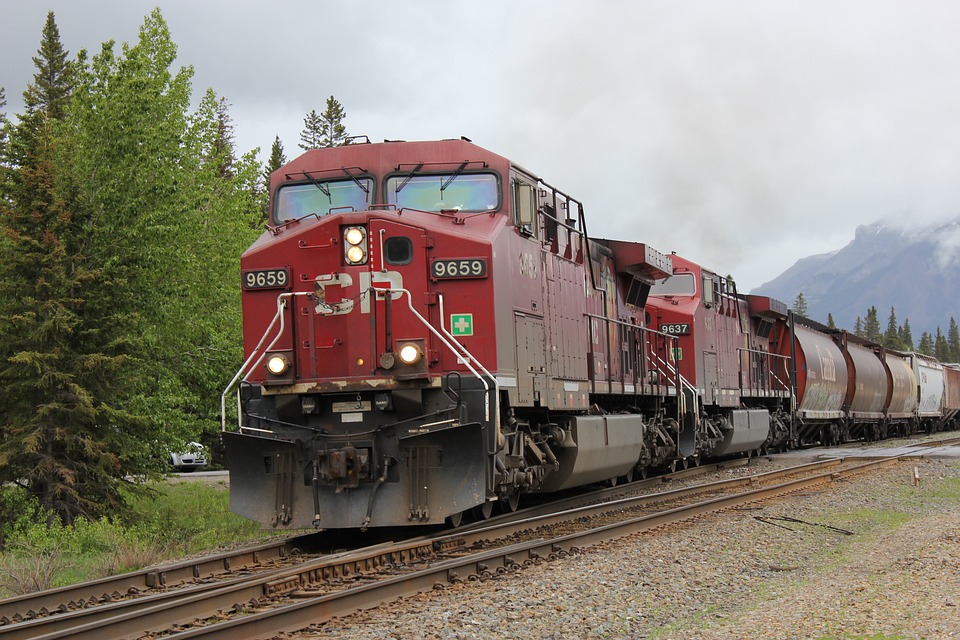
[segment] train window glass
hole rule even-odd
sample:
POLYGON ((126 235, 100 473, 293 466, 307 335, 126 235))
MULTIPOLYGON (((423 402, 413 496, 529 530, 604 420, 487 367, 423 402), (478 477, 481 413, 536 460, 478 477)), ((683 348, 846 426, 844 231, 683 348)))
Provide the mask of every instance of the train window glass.
POLYGON ((413 256, 413 248, 412 241, 407 237, 391 237, 386 240, 384 244, 384 255, 387 263, 393 265, 405 265, 411 263, 413 256))
POLYGON ((664 279, 660 279, 655 282, 648 295, 668 296, 666 295, 694 295, 696 291, 693 274, 687 273, 680 273, 664 279))
POLYGON ((386 189, 387 203, 395 205, 399 209, 408 208, 431 212, 450 211, 479 212, 489 212, 497 210, 500 205, 500 197, 499 182, 496 175, 485 173, 478 174, 462 173, 458 174, 399 175, 387 178, 386 189))
POLYGON ((531 230, 534 220, 534 188, 529 184, 517 181, 515 184, 515 202, 516 222, 520 226, 531 230))
POLYGON ((277 192, 274 213, 274 221, 279 224, 312 214, 327 215, 332 209, 346 207, 361 211, 369 208, 373 191, 373 180, 368 178, 359 178, 358 183, 352 180, 322 181, 281 186, 277 192))
POLYGON ((708 308, 712 307, 715 301, 714 281, 710 276, 704 275, 702 277, 702 291, 703 301, 705 305, 708 308))

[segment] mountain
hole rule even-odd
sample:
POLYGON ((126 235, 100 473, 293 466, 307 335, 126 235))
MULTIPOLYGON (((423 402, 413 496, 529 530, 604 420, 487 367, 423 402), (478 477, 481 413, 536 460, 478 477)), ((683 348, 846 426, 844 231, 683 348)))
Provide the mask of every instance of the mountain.
POLYGON ((886 329, 891 307, 895 309, 897 321, 901 325, 908 317, 915 345, 924 331, 934 335, 938 325, 946 336, 950 317, 960 319, 960 218, 951 222, 908 231, 880 223, 858 226, 853 240, 840 250, 801 259, 778 277, 752 290, 753 294, 772 296, 792 305, 798 293, 802 292, 807 301, 809 318, 826 324, 828 313, 832 315, 837 326, 853 330, 857 316, 864 320, 869 306, 876 306, 882 331, 886 329))

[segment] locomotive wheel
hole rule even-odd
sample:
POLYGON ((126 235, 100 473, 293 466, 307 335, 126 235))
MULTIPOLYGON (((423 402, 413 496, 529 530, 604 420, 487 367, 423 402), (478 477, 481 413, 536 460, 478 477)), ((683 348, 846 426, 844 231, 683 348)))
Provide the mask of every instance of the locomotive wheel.
POLYGON ((501 507, 505 513, 513 513, 519 508, 520 495, 519 491, 515 491, 505 498, 500 500, 501 507))
POLYGON ((447 524, 451 527, 459 527, 463 519, 464 513, 465 512, 461 511, 447 516, 446 520, 447 524))
POLYGON ((473 508, 475 519, 479 521, 485 520, 490 518, 493 512, 493 501, 486 501, 482 504, 473 508))

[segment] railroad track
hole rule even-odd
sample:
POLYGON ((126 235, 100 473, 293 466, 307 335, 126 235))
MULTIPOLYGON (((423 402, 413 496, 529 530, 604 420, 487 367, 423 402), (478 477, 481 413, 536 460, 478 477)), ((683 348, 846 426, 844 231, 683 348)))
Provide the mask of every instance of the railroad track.
POLYGON ((249 575, 213 583, 186 585, 180 588, 0 626, 0 640, 71 638, 82 639, 157 637, 184 638, 268 637, 282 631, 295 630, 453 582, 481 578, 564 556, 587 546, 716 511, 804 490, 898 461, 896 456, 854 465, 839 458, 776 471, 646 495, 617 498, 592 496, 593 504, 575 506, 558 512, 556 503, 441 534, 427 536, 399 543, 386 543, 344 553, 303 560, 295 566, 266 568, 249 575), (800 476, 782 483, 787 476, 800 476))

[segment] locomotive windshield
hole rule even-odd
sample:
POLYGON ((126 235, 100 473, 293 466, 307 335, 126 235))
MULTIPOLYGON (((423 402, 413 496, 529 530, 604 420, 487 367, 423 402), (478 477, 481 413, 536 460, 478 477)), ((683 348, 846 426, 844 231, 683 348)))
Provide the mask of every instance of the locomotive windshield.
POLYGON ((657 295, 661 296, 676 295, 695 295, 696 289, 693 274, 687 273, 680 273, 667 278, 656 280, 650 291, 649 295, 657 295))
POLYGON ((310 214, 327 215, 332 209, 346 207, 359 211, 369 209, 373 190, 373 180, 368 178, 359 178, 355 180, 320 181, 279 187, 276 198, 275 221, 281 223, 300 218, 310 214))
POLYGON ((408 208, 431 212, 448 211, 481 212, 499 209, 499 184, 496 176, 492 174, 450 173, 449 174, 409 175, 394 176, 387 179, 386 189, 387 203, 396 205, 397 209, 408 208))

